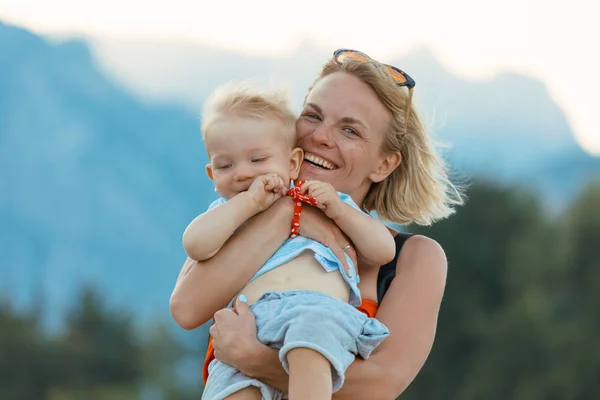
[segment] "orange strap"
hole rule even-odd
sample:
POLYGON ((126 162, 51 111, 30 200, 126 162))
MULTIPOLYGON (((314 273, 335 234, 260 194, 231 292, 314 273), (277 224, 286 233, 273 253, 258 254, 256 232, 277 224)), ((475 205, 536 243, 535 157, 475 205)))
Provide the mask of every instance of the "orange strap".
POLYGON ((365 314, 370 318, 374 318, 378 310, 378 303, 374 301, 366 299, 363 299, 361 304, 355 308, 357 308, 357 309, 365 314))
MULTIPOLYGON (((377 312, 378 308, 378 303, 371 300, 363 299, 362 304, 356 307, 356 308, 371 318, 374 318, 377 312)), ((208 366, 213 359, 215 358, 214 353, 214 348, 212 344, 214 338, 210 337, 209 338, 208 346, 207 350, 205 360, 203 367, 203 376, 204 384, 206 384, 208 377, 208 366)))
POLYGON ((212 336, 209 337, 209 338, 207 350, 205 360, 203 367, 203 378, 204 384, 206 384, 208 377, 209 373, 208 372, 208 367, 211 361, 215 358, 214 353, 214 348, 212 344, 213 340, 212 336))

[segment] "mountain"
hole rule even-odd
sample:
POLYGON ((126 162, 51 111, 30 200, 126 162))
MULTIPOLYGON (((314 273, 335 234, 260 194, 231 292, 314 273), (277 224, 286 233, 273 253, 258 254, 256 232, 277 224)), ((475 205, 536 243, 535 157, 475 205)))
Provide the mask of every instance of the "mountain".
POLYGON ((146 104, 120 88, 113 80, 100 72, 87 46, 78 40, 55 44, 20 28, 0 23, 0 221, 0 252, 2 256, 0 275, 0 290, 10 291, 18 304, 26 304, 32 296, 43 297, 52 320, 69 305, 79 283, 91 281, 110 294, 109 303, 131 307, 141 319, 158 316, 167 317, 169 296, 184 258, 180 237, 187 223, 214 199, 213 187, 203 174, 207 158, 201 141, 198 116, 179 107, 146 104))
MULTIPOLYGON (((564 113, 552 98, 543 84, 536 79, 514 73, 503 73, 485 81, 468 80, 448 72, 427 48, 420 48, 402 57, 386 61, 407 71, 417 82, 414 98, 422 117, 437 140, 451 146, 444 151, 452 166, 468 176, 478 176, 521 184, 536 189, 555 207, 560 207, 594 175, 600 177, 600 160, 584 152, 576 142, 564 113), (553 171, 558 164, 565 164, 569 171, 553 171), (566 179, 559 181, 556 172, 566 179)), ((284 82, 291 87, 295 104, 299 110, 307 88, 315 77, 321 65, 332 53, 306 43, 278 57, 259 57, 209 47, 205 45, 173 41, 118 41, 93 37, 90 42, 103 69, 138 94, 158 100, 175 101, 192 110, 197 110, 212 88, 222 82, 252 77, 261 82, 284 82)))
MULTIPOLYGON (((9 292, 18 305, 27 305, 32 298, 43 298, 51 323, 72 303, 75 292, 82 282, 92 282, 109 295, 110 304, 132 309, 141 320, 168 318, 168 299, 185 256, 179 239, 187 223, 207 206, 216 194, 203 172, 207 159, 200 137, 197 110, 208 92, 222 81, 255 77, 262 81, 290 81, 297 105, 327 54, 308 45, 278 58, 260 58, 198 46, 167 43, 99 43, 75 39, 58 42, 0 22, 0 263, 0 292, 9 292)), ((551 202, 560 203, 573 194, 589 176, 600 173, 600 160, 586 155, 576 144, 563 114, 538 81, 509 73, 485 82, 467 81, 449 73, 425 50, 391 62, 409 71, 417 81, 415 99, 436 136, 454 146, 445 151, 453 164, 468 174, 508 179, 540 190, 551 202)))

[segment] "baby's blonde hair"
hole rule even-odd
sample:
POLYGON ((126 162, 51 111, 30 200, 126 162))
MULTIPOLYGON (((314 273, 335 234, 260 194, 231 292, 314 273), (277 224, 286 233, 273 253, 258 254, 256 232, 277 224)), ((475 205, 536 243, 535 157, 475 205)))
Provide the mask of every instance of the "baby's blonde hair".
POLYGON ((229 82, 218 87, 213 91, 204 104, 202 114, 201 128, 203 140, 210 134, 211 126, 219 119, 237 116, 267 120, 272 119, 282 123, 282 134, 291 147, 296 143, 295 123, 298 116, 290 109, 287 91, 282 89, 260 90, 252 83, 248 81, 243 82, 229 82))
POLYGON ((454 206, 464 204, 460 190, 450 181, 445 163, 437 153, 424 127, 412 105, 412 92, 397 86, 396 82, 373 63, 350 60, 340 65, 333 58, 323 68, 315 83, 325 76, 338 72, 343 72, 354 76, 372 88, 391 115, 391 124, 383 141, 381 150, 384 155, 400 152, 402 159, 400 166, 381 182, 373 183, 363 203, 363 207, 368 211, 376 211, 380 218, 399 224, 415 223, 428 226, 437 220, 450 216, 454 211, 454 206), (408 114, 408 125, 406 121, 408 114))

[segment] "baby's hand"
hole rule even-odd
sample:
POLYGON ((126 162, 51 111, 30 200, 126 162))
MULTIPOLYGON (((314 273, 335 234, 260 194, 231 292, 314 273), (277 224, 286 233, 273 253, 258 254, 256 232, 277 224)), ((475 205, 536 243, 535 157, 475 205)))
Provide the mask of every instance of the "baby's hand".
POLYGON ((252 195, 258 206, 259 212, 263 211, 272 205, 277 200, 286 194, 287 190, 283 181, 277 174, 268 174, 259 176, 255 179, 247 191, 252 195))
POLYGON ((301 188, 301 193, 314 197, 317 201, 317 207, 323 211, 328 217, 334 220, 338 219, 341 215, 343 211, 343 203, 334 187, 331 184, 314 180, 305 183, 301 188))

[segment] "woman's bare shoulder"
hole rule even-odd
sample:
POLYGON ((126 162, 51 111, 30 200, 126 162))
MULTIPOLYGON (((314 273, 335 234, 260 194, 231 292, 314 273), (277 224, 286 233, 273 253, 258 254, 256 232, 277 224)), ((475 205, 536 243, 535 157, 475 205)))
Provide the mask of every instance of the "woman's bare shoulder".
POLYGON ((418 234, 412 236, 406 240, 400 253, 398 259, 396 266, 396 273, 398 274, 414 268, 425 269, 430 273, 434 273, 438 274, 445 279, 447 271, 447 260, 446 255, 441 245, 435 240, 423 235, 418 234))

